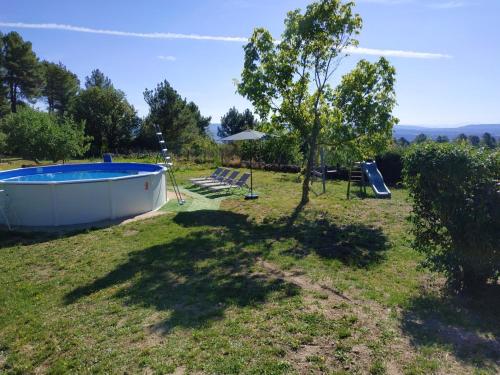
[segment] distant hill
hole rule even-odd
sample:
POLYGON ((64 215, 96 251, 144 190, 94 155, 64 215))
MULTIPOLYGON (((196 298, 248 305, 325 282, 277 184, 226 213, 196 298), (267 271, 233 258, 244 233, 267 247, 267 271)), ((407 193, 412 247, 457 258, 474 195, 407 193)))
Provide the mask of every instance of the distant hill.
POLYGON ((410 142, 419 134, 424 134, 434 139, 438 136, 446 136, 451 140, 455 138, 460 134, 463 133, 467 135, 474 135, 481 136, 483 133, 488 132, 497 138, 500 138, 500 124, 479 124, 475 125, 469 125, 449 128, 441 127, 428 127, 420 126, 398 125, 392 130, 395 138, 405 137, 410 142))
MULTIPOLYGON (((405 137, 410 142, 418 135, 422 133, 433 139, 439 136, 446 136, 451 140, 455 138, 460 134, 463 133, 467 135, 474 135, 481 136, 483 133, 488 132, 500 140, 500 124, 475 124, 456 127, 430 127, 420 126, 398 125, 394 128, 393 133, 395 138, 405 137)), ((217 131, 220 124, 210 124, 207 131, 212 138, 217 141, 219 138, 217 135, 217 131)))

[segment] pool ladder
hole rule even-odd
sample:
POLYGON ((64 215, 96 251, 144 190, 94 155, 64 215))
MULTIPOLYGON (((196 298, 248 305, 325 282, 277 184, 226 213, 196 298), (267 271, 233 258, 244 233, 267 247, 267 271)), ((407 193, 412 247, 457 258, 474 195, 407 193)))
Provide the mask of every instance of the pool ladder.
POLYGON ((157 158, 160 157, 163 159, 164 163, 160 164, 166 168, 171 183, 179 205, 184 205, 185 201, 182 196, 173 171, 173 164, 171 158, 168 154, 168 150, 160 127, 156 124, 154 124, 155 133, 160 147, 160 152, 157 158))

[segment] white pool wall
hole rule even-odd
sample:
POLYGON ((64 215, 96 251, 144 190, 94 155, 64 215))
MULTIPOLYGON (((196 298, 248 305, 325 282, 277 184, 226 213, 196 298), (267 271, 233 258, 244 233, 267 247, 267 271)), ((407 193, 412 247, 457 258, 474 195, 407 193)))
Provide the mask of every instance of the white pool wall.
MULTIPOLYGON (((36 183, 24 184, 0 184, 0 188, 7 192, 7 204, 6 213, 11 225, 26 227, 39 227, 83 224, 130 217, 160 209, 167 201, 165 172, 161 171, 156 173, 141 174, 123 178, 112 178, 104 180, 74 181, 34 184, 36 183)), ((5 224, 4 218, 0 216, 0 223, 5 224)))

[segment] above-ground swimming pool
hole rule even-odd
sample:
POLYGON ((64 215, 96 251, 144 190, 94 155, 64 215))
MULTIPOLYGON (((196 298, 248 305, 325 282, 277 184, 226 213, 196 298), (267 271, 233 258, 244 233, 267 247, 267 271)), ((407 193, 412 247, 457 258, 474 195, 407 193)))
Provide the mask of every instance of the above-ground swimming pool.
MULTIPOLYGON (((47 226, 57 226, 83 224, 129 217, 156 210, 162 207, 167 201, 164 167, 154 164, 126 163, 93 163, 91 164, 71 164, 17 169, 0 172, 0 190, 4 190, 1 208, 11 225, 28 227, 47 226)), ((7 224, 4 216, 0 214, 0 224, 7 224)))

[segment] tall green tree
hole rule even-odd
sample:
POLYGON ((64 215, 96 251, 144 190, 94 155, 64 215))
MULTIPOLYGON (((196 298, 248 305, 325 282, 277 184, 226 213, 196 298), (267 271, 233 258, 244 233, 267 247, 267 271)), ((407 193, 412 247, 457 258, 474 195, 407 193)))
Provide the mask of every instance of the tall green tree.
POLYGON ((477 147, 480 145, 481 139, 476 135, 470 135, 469 134, 468 139, 469 142, 472 146, 477 147))
POLYGON ((90 76, 85 77, 85 88, 88 89, 92 87, 105 88, 113 88, 113 86, 110 78, 109 78, 102 72, 98 69, 94 69, 91 73, 90 76))
POLYGON ((413 141, 413 143, 415 143, 417 144, 426 142, 428 139, 428 138, 425 134, 421 133, 422 134, 417 135, 413 141))
POLYGON ((32 50, 32 44, 27 41, 25 42, 21 36, 16 32, 10 32, 2 37, 3 43, 1 54, 2 55, 4 71, 3 78, 3 84, 7 86, 9 99, 12 112, 16 112, 20 99, 31 101, 35 99, 40 95, 43 82, 41 67, 38 58, 32 50))
POLYGON ((4 43, 3 39, 3 35, 0 31, 0 119, 6 115, 10 111, 10 107, 7 98, 8 94, 8 90, 5 84, 5 78, 6 74, 5 63, 4 49, 3 47, 4 43))
MULTIPOLYGON (((372 110, 363 118, 360 110, 354 108, 357 103, 344 103, 339 96, 348 97, 348 92, 342 88, 335 90, 331 85, 331 78, 350 47, 358 45, 355 35, 359 34, 362 23, 360 16, 353 12, 353 2, 343 3, 339 0, 321 0, 308 5, 304 13, 299 10, 290 11, 285 20, 285 29, 279 41, 275 41, 267 30, 260 28, 256 29, 245 48, 245 62, 238 91, 252 102, 261 119, 269 123, 270 128, 281 130, 285 128, 292 132, 297 133, 304 144, 305 168, 301 204, 307 203, 309 199, 310 179, 319 143, 335 144, 341 139, 353 139, 363 136, 365 145, 370 145, 369 135, 378 127, 368 116, 376 115, 376 111, 372 110), (349 128, 354 124, 350 119, 362 119, 362 124, 356 124, 356 129, 350 132, 349 128), (367 125, 371 129, 361 129, 367 125)), ((392 87, 378 88, 384 85, 391 85, 393 78, 393 68, 385 61, 381 61, 374 66, 366 61, 359 65, 355 71, 344 79, 343 86, 361 87, 364 79, 369 78, 374 82, 365 82, 370 90, 374 88, 389 95, 381 100, 376 96, 369 96, 373 102, 364 102, 368 107, 383 108, 384 116, 376 116, 385 123, 381 125, 383 136, 378 137, 380 141, 388 134, 389 142, 392 135, 387 131, 395 121, 384 109, 393 106, 392 87)))
POLYGON ((94 86, 81 91, 76 97, 71 107, 70 113, 76 120, 85 122, 85 133, 93 138, 90 150, 91 155, 99 155, 104 152, 118 152, 129 148, 133 135, 139 127, 140 122, 135 109, 127 100, 123 92, 112 87, 104 88, 94 86))
POLYGON ((329 125, 324 130, 322 134, 323 142, 332 146, 334 152, 343 152, 347 157, 343 158, 352 162, 361 160, 372 159, 388 147, 392 139, 392 128, 399 120, 392 115, 392 111, 396 103, 394 90, 395 76, 395 70, 384 57, 377 62, 371 63, 362 59, 351 72, 343 76, 341 82, 333 93, 333 97, 326 99, 332 103, 324 114, 329 125))
POLYGON ((455 143, 460 143, 467 142, 468 139, 466 134, 462 133, 460 133, 454 140, 455 143))
POLYGON ((485 147, 491 149, 492 149, 496 148, 497 144, 497 142, 496 140, 490 133, 486 132, 482 135, 481 140, 481 144, 485 147))
POLYGON ((202 115, 200 110, 197 105, 193 102, 189 102, 188 107, 193 114, 196 120, 197 126, 199 130, 200 134, 206 134, 208 126, 210 125, 211 120, 211 116, 204 116, 202 115))
POLYGON ((56 112, 62 116, 68 108, 70 101, 74 99, 79 89, 80 83, 76 75, 70 71, 61 63, 57 64, 45 61, 43 62, 44 82, 42 93, 46 100, 48 105, 49 113, 56 112))
POLYGON ((166 138, 167 147, 179 154, 184 147, 191 144, 200 136, 206 136, 205 130, 211 118, 206 118, 200 115, 198 107, 193 103, 189 103, 179 95, 179 93, 165 80, 157 85, 154 90, 145 90, 144 94, 144 98, 150 109, 141 131, 141 144, 143 147, 156 148, 153 128, 153 124, 159 125, 166 138))
POLYGON ((401 137, 396 140, 395 139, 395 144, 402 147, 406 147, 410 145, 410 143, 405 137, 401 137))
POLYGON ((443 135, 440 135, 436 137, 436 142, 439 143, 447 143, 449 142, 449 138, 447 136, 443 135))
POLYGON ((248 129, 254 129, 257 125, 257 121, 252 112, 248 109, 240 113, 234 106, 221 118, 221 123, 218 132, 218 137, 223 138, 235 134, 248 129))

